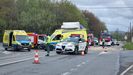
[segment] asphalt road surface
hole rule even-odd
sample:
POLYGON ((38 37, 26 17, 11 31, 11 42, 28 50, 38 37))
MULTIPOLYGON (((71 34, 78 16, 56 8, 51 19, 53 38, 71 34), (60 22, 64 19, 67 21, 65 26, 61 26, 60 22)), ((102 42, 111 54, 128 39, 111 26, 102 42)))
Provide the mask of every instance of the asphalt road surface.
POLYGON ((124 75, 133 75, 133 50, 129 50, 125 51, 121 51, 120 54, 120 70, 118 74, 119 75, 119 74, 124 75))
MULTIPOLYGON (((121 69, 121 65, 122 66, 120 61, 125 61, 121 55, 123 55, 122 52, 123 52, 121 46, 114 46, 112 47, 107 47, 104 49, 101 47, 90 47, 89 50, 88 54, 83 56, 79 54, 79 55, 68 54, 64 54, 60 55, 56 54, 55 51, 51 51, 50 56, 48 57, 44 56, 46 55, 46 52, 43 50, 39 50, 39 58, 40 64, 33 64, 34 58, 34 50, 30 51, 32 52, 22 51, 5 51, 1 46, 0 49, 0 75, 117 75, 123 72, 126 68, 122 70, 121 69), (120 70, 122 71, 120 73, 119 70, 120 70), (122 58, 122 59, 120 58, 121 56, 122 58)), ((127 63, 126 61, 125 63, 127 63)))

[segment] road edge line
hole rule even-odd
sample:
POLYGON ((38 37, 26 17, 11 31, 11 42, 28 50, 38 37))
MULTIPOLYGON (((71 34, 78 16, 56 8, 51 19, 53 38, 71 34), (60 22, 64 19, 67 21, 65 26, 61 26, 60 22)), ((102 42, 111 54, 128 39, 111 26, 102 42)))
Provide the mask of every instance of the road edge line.
POLYGON ((120 65, 120 51, 118 51, 118 57, 117 62, 115 66, 119 68, 116 68, 116 70, 117 70, 115 75, 117 75, 119 71, 120 65))
MULTIPOLYGON (((23 60, 19 60, 15 61, 2 64, 0 64, 0 66, 3 66, 12 64, 21 62, 29 60, 34 59, 34 57, 30 58, 24 59, 23 60)), ((40 58, 43 57, 45 56, 40 56, 40 58)))
POLYGON ((123 74, 127 73, 127 71, 129 71, 133 66, 133 64, 130 66, 119 75, 125 75, 123 74))

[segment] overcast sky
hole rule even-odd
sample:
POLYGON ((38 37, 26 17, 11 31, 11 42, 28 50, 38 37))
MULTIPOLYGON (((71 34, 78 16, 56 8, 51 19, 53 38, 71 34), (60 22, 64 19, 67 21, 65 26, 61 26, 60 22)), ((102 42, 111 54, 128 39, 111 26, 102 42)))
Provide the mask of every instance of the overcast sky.
POLYGON ((122 31, 128 31, 130 24, 131 21, 133 27, 133 0, 69 0, 73 3, 79 8, 82 10, 88 10, 94 13, 101 21, 105 22, 106 25, 110 32, 111 31, 115 31, 117 28, 122 31))

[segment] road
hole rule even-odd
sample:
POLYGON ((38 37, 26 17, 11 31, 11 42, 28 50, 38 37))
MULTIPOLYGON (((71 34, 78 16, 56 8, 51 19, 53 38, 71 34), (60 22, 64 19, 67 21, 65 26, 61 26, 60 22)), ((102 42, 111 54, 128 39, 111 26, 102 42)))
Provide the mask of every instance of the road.
POLYGON ((120 54, 120 72, 117 74, 126 75, 133 75, 133 50, 129 50, 125 51, 121 51, 120 54))
POLYGON ((119 73, 119 68, 121 71, 120 64, 120 58, 122 54, 121 53, 121 46, 115 46, 111 47, 107 47, 104 49, 101 47, 90 47, 89 50, 88 54, 83 56, 81 55, 65 54, 59 55, 54 52, 56 51, 51 51, 50 56, 48 57, 44 56, 46 55, 46 52, 43 50, 39 50, 39 57, 40 64, 33 64, 34 58, 34 50, 30 51, 32 52, 23 51, 19 52, 15 51, 4 51, 3 48, 1 48, 0 53, 0 75, 117 75, 118 71, 119 73), (106 51, 108 52, 105 52, 106 51))

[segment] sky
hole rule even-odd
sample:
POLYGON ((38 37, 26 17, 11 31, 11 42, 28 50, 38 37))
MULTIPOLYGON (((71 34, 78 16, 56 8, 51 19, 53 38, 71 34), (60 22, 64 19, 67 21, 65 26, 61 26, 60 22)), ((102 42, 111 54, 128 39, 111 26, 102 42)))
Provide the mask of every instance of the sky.
POLYGON ((133 0, 69 0, 74 4, 81 10, 88 10, 93 13, 103 22, 105 23, 109 31, 116 31, 114 30, 119 29, 121 31, 128 31, 130 26, 130 22, 133 27, 133 0))

